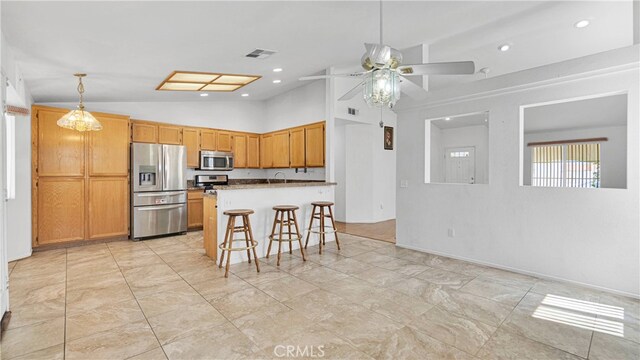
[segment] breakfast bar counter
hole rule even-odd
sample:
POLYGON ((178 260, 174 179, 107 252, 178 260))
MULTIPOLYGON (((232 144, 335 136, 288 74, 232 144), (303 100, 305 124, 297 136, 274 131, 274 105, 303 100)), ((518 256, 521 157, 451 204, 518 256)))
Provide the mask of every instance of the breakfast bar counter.
MULTIPOLYGON (((219 251, 218 246, 224 239, 227 221, 224 211, 235 209, 252 209, 255 213, 249 216, 254 237, 258 241, 257 252, 259 258, 266 255, 269 240, 268 239, 272 229, 275 213, 273 207, 277 205, 294 205, 300 207, 296 212, 301 234, 305 238, 309 223, 312 209, 311 202, 318 201, 329 201, 334 202, 334 189, 335 183, 314 181, 307 182, 268 183, 225 185, 214 186, 213 190, 204 195, 204 246, 208 256, 214 259, 218 257, 219 251)), ((231 259, 231 263, 247 261, 245 252, 233 252, 231 259)), ((308 246, 312 246, 318 243, 317 235, 312 234, 308 246)), ((298 243, 293 241, 292 245, 294 250, 299 248, 298 243)), ((278 249, 274 246, 271 250, 271 254, 275 254, 278 249)), ((328 236, 326 241, 333 241, 333 236, 328 236)), ((288 252, 288 244, 282 244, 286 246, 288 252)))

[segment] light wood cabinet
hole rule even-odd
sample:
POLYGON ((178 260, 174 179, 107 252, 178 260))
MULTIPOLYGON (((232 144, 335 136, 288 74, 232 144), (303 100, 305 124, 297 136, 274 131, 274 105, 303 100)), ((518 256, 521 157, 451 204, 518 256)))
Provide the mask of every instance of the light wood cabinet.
POLYGON ((273 134, 265 134, 261 136, 260 141, 261 146, 260 147, 260 160, 261 168, 273 168, 273 134))
POLYGON ((193 128, 182 128, 182 139, 183 144, 186 148, 187 158, 187 168, 198 168, 199 166, 200 137, 200 130, 193 128))
POLYGON ((273 141, 272 145, 273 149, 272 162, 274 168, 287 168, 290 166, 289 145, 289 131, 281 131, 273 133, 273 141))
POLYGON ((217 135, 216 138, 217 142, 217 146, 216 147, 217 151, 224 151, 228 152, 232 151, 232 133, 227 131, 217 131, 217 135))
POLYGON ((247 134, 247 168, 260 168, 260 136, 252 134, 247 134))
POLYGON ((305 126, 305 165, 308 167, 325 167, 325 130, 324 123, 319 123, 305 126))
POLYGON ((189 190, 188 193, 187 207, 188 219, 188 229, 193 230, 197 229, 202 228, 203 224, 203 200, 204 194, 203 190, 189 190))
POLYGON ((162 144, 177 145, 182 145, 182 129, 181 127, 166 125, 158 125, 158 143, 162 144))
POLYGON ((38 144, 36 172, 41 176, 63 176, 67 177, 78 176, 84 176, 85 170, 85 137, 84 133, 73 130, 62 128, 57 125, 57 120, 69 111, 65 109, 61 109, 43 108, 44 109, 35 109, 36 129, 33 129, 37 135, 37 144, 38 144))
POLYGON ((206 255, 210 257, 214 262, 217 261, 217 252, 218 248, 217 239, 217 197, 213 196, 206 196, 203 200, 203 241, 206 255))
POLYGON ((128 176, 129 172, 129 118, 125 116, 116 116, 105 114, 93 114, 104 128, 101 131, 88 133, 89 141, 89 176, 128 176))
POLYGON ((247 168, 247 135, 239 133, 235 133, 232 137, 232 150, 234 154, 234 168, 247 168))
POLYGON ((88 196, 89 198, 88 207, 89 239, 97 239, 119 237, 127 237, 129 230, 129 188, 128 177, 95 177, 88 180, 88 196))
POLYGON ((132 121, 131 131, 132 135, 132 142, 149 143, 158 143, 158 125, 151 123, 132 121))
POLYGON ((301 167, 305 167, 305 128, 303 127, 291 129, 289 132, 290 161, 290 167, 295 168, 301 167))
POLYGON ((217 149, 216 146, 217 131, 210 129, 202 129, 201 132, 201 150, 211 151, 215 151, 217 149))
POLYGON ((36 209, 37 219, 35 238, 37 245, 51 244, 85 239, 85 182, 83 178, 71 178, 47 177, 37 179, 37 205, 36 209))

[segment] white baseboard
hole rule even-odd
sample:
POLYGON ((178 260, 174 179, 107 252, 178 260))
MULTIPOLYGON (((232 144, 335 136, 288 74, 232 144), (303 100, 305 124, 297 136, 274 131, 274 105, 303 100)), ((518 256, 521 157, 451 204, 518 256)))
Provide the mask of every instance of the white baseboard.
POLYGON ((537 277, 543 279, 559 281, 565 282, 596 290, 603 291, 618 295, 629 297, 636 299, 640 299, 640 294, 635 294, 604 287, 576 281, 550 275, 525 270, 488 262, 472 259, 437 251, 420 248, 413 246, 395 243, 397 247, 399 247, 432 254, 447 257, 472 263, 491 267, 531 276, 537 277))

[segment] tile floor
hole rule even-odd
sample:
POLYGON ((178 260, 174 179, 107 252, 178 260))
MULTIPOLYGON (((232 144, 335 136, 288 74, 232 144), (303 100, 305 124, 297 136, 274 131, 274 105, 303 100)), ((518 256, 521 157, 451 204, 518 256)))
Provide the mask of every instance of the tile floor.
POLYGON ((32 257, 10 264, 10 298, 13 316, 1 344, 3 359, 264 359, 288 357, 284 346, 291 345, 294 357, 337 359, 634 359, 640 358, 640 304, 635 300, 396 247, 391 244, 342 234, 343 251, 336 251, 332 242, 322 256, 310 248, 307 263, 296 255, 285 255, 279 270, 272 260, 262 259, 260 275, 246 263, 233 265, 229 279, 203 254, 201 232, 182 236, 142 242, 116 242, 35 253, 32 257))

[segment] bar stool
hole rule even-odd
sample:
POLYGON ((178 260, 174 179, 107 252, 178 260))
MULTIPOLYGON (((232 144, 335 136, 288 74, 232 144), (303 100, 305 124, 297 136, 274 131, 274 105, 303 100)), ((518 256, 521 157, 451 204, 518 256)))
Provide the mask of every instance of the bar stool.
POLYGON ((293 205, 278 205, 271 208, 276 211, 271 234, 269 237, 269 243, 266 257, 269 258, 271 248, 273 241, 278 241, 277 266, 280 265, 282 242, 284 241, 289 243, 289 253, 292 254, 292 241, 299 241, 300 249, 302 255, 303 261, 306 261, 306 257, 303 249, 301 240, 302 236, 300 233, 295 212, 300 207, 293 205), (288 231, 282 231, 286 225, 288 227, 288 231), (276 233, 276 226, 280 227, 278 233, 276 233), (295 234, 292 230, 292 224, 295 228, 295 234), (287 238, 283 238, 283 234, 287 236, 287 238), (286 213, 286 221, 284 218, 286 213))
POLYGON ((257 247, 258 242, 254 240, 250 222, 249 215, 254 213, 254 211, 250 209, 235 209, 226 211, 222 214, 229 216, 224 241, 219 247, 222 250, 220 260, 219 268, 222 268, 226 251, 227 255, 225 273, 225 277, 228 277, 231 254, 232 251, 238 251, 247 250, 248 262, 251 263, 251 251, 252 249, 257 272, 260 272, 258 259, 255 248, 257 247), (234 234, 239 232, 244 232, 246 238, 242 239, 234 239, 234 234), (241 242, 244 241, 246 246, 235 248, 233 246, 233 242, 241 242), (236 226, 236 217, 242 217, 242 226, 236 226))
POLYGON ((309 226, 305 243, 305 248, 306 250, 309 240, 310 234, 315 233, 319 234, 319 253, 322 254, 322 246, 325 245, 326 234, 330 232, 334 234, 337 247, 340 251, 340 246, 332 210, 333 202, 323 201, 316 202, 312 202, 313 208, 309 226), (331 218, 331 226, 325 226, 325 218, 331 218), (314 219, 319 219, 320 225, 315 227, 313 225, 314 219), (328 208, 328 213, 325 213, 325 208, 328 208), (316 208, 319 211, 316 213, 316 208), (328 227, 331 230, 327 230, 328 227))

